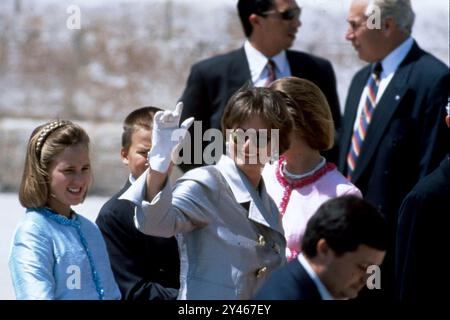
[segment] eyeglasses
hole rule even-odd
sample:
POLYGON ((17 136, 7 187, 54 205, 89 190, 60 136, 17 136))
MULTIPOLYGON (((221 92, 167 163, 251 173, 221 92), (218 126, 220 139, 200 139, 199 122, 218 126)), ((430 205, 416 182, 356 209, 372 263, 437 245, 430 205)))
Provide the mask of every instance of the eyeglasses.
POLYGON ((299 19, 301 15, 301 8, 297 7, 295 8, 289 9, 282 12, 280 12, 276 10, 267 11, 260 14, 261 16, 265 17, 271 14, 278 14, 281 19, 284 20, 288 20, 299 19))
POLYGON ((365 25, 367 21, 367 19, 361 19, 361 20, 357 22, 355 21, 348 21, 349 27, 352 31, 352 32, 356 32, 360 27, 365 25))

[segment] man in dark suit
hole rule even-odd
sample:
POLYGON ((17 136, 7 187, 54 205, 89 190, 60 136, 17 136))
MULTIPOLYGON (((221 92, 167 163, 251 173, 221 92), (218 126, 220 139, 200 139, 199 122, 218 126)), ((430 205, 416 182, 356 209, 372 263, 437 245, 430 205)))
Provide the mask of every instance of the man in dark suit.
POLYGON ((318 210, 308 222, 302 242, 302 253, 295 259, 273 273, 257 294, 255 298, 259 300, 327 300, 355 298, 360 290, 366 283, 367 275, 370 271, 369 267, 381 264, 384 258, 387 242, 386 235, 386 222, 380 213, 369 202, 354 196, 344 196, 329 200, 320 206, 318 210))
MULTIPOLYGON (((287 76, 294 76, 307 79, 313 82, 323 91, 329 102, 336 130, 340 129, 341 116, 336 87, 336 79, 331 63, 327 60, 302 52, 287 50, 294 42, 298 29, 301 25, 300 18, 301 10, 294 0, 239 0, 237 6, 239 14, 247 40, 242 48, 231 52, 204 60, 192 66, 185 90, 180 100, 185 104, 181 120, 192 117, 201 122, 203 132, 210 128, 220 129, 220 123, 225 106, 231 95, 246 83, 256 86, 266 86, 275 79, 287 76)), ((184 171, 200 164, 196 163, 192 166, 185 164, 181 166, 184 171)), ((333 161, 337 160, 337 152, 327 154, 333 161)), ((190 132, 193 138, 194 125, 190 132)), ((204 143, 203 150, 207 143, 204 143)))
POLYGON ((429 53, 422 50, 410 35, 415 16, 409 0, 385 1, 354 0, 351 6, 348 17, 349 27, 346 37, 353 45, 360 59, 371 63, 356 74, 351 82, 346 102, 340 143, 339 168, 361 191, 366 199, 372 202, 387 218, 391 239, 384 265, 382 286, 388 296, 392 298, 393 288, 393 274, 394 240, 398 210, 403 199, 419 179, 425 176, 438 166, 445 154, 448 141, 443 120, 443 106, 446 102, 448 88, 450 84, 448 67, 429 53))
POLYGON ((123 128, 121 156, 124 164, 128 166, 131 173, 124 187, 102 206, 96 222, 104 237, 109 255, 114 275, 124 300, 173 300, 177 298, 179 285, 179 257, 176 238, 164 238, 149 236, 142 233, 135 227, 133 218, 136 205, 128 201, 121 200, 117 198, 126 191, 134 180, 138 178, 148 167, 147 154, 151 146, 151 138, 153 115, 161 109, 153 107, 143 107, 130 113, 125 120, 123 128))
MULTIPOLYGON (((443 264, 444 256, 448 249, 448 241, 445 241, 445 235, 448 231, 450 207, 450 151, 445 157, 440 166, 417 184, 404 200, 400 209, 397 231, 395 271, 396 271, 396 297, 402 300, 415 301, 446 299, 448 288, 450 284, 448 277, 436 275, 436 266, 443 264)), ((446 116, 446 121, 450 129, 450 115, 446 116)))

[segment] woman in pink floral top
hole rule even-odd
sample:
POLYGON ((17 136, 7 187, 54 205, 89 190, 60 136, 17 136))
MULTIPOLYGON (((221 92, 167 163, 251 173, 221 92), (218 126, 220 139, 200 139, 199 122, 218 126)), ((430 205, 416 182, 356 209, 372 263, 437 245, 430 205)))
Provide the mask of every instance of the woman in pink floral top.
POLYGON ((319 88, 310 81, 294 77, 286 77, 271 83, 271 88, 285 93, 289 111, 294 120, 295 129, 292 133, 290 148, 274 163, 264 168, 263 175, 268 192, 278 206, 282 219, 287 243, 286 256, 289 261, 295 258, 301 250, 300 245, 308 221, 322 203, 331 198, 352 194, 362 197, 361 192, 338 171, 333 163, 329 163, 319 152, 331 149, 334 139, 334 127, 331 112, 325 96, 319 88))

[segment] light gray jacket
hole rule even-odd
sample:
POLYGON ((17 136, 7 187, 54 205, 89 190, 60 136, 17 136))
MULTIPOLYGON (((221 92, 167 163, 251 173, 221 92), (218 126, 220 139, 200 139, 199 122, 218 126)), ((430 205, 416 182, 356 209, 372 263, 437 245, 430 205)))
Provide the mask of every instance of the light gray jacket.
POLYGON ((146 234, 165 237, 177 235, 181 262, 179 299, 250 299, 274 269, 285 263, 285 249, 286 245, 278 209, 267 193, 262 181, 260 194, 254 189, 248 180, 229 157, 223 155, 218 164, 191 170, 178 180, 172 191, 168 182, 151 203, 144 200, 146 172, 120 197, 134 202, 137 206, 135 216, 135 222, 138 229, 146 234), (249 203, 248 212, 241 204, 249 203))

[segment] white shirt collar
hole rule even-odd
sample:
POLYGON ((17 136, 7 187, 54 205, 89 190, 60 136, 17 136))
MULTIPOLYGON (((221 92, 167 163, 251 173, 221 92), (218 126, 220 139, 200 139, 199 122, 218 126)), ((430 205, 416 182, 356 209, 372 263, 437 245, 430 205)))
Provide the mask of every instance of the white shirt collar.
POLYGON ((324 285, 309 263, 303 255, 303 253, 300 253, 297 257, 298 260, 315 284, 322 298, 322 300, 334 300, 334 299, 324 285))
MULTIPOLYGON (((263 73, 265 70, 266 65, 270 57, 267 57, 252 46, 247 39, 244 44, 244 48, 247 60, 249 65, 252 82, 255 84, 258 80, 263 77, 263 73)), ((276 55, 270 58, 275 62, 276 68, 276 72, 277 78, 291 74, 289 67, 285 49, 276 55)))
POLYGON ((381 78, 384 78, 395 72, 398 67, 407 55, 411 49, 413 45, 414 41, 412 37, 408 37, 405 41, 385 57, 381 62, 383 70, 382 69, 381 78))
POLYGON ((222 155, 219 161, 216 165, 230 187, 233 194, 238 203, 242 203, 249 202, 252 200, 250 193, 248 191, 250 184, 242 173, 240 173, 234 161, 229 157, 225 155, 222 155), (245 185, 248 184, 248 186, 245 185))
POLYGON ((136 177, 135 179, 131 173, 129 176, 129 180, 130 184, 132 184, 136 181, 136 177))

